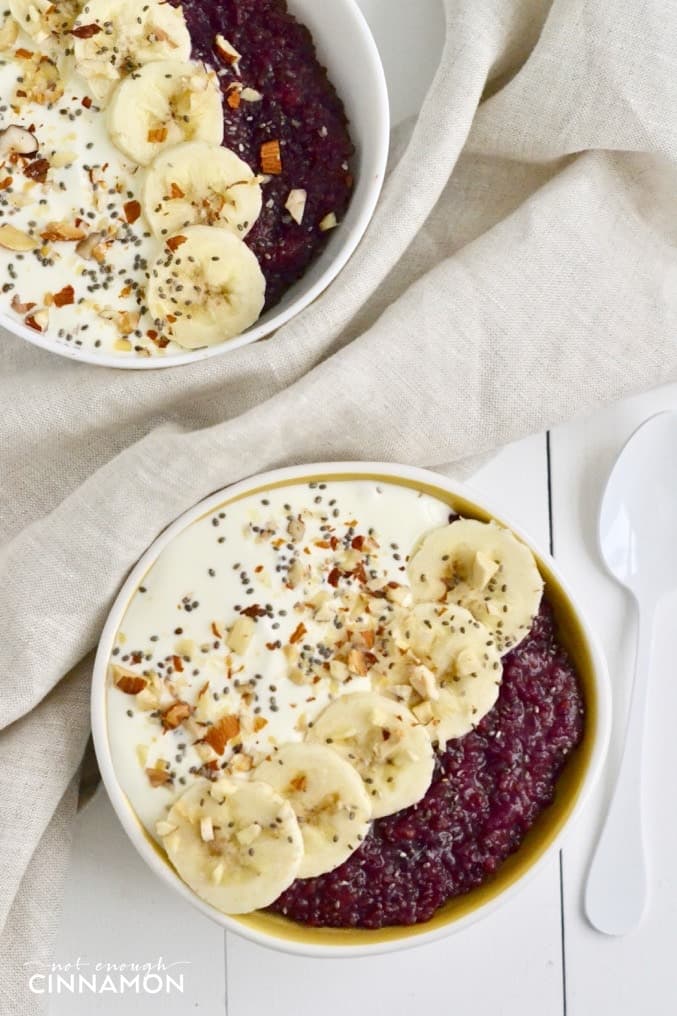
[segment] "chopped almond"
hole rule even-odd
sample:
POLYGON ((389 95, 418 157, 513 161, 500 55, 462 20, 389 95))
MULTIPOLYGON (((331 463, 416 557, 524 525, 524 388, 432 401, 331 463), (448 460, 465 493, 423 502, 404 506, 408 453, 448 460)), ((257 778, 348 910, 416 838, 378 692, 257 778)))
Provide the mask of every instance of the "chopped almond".
POLYGON ((181 188, 174 182, 171 183, 169 198, 174 199, 181 199, 185 197, 185 194, 181 188))
POLYGON ((39 244, 33 238, 26 233, 8 224, 0 225, 0 247, 17 252, 24 252, 32 250, 36 248, 39 244))
POLYGON ((233 715, 226 715, 209 729, 204 737, 204 741, 219 755, 223 755, 227 743, 233 739, 239 734, 240 728, 240 722, 237 716, 233 715))
POLYGON ((178 700, 162 712, 161 717, 162 724, 165 730, 175 729, 191 716, 193 709, 188 703, 178 700))
POLYGON ((37 182, 46 183, 47 174, 50 168, 50 164, 48 160, 44 158, 40 158, 29 163, 26 167, 23 172, 25 176, 37 182))
POLYGON ((167 769, 151 768, 146 768, 145 771, 151 786, 155 788, 165 785, 170 782, 172 778, 170 773, 167 769))
POLYGON ((291 780, 289 786, 293 791, 302 792, 306 790, 307 784, 307 780, 305 774, 299 774, 291 780))
POLYGON ((32 329, 41 333, 46 330, 48 323, 48 312, 45 310, 41 310, 32 315, 28 315, 24 320, 25 324, 32 329))
POLYGON ((124 204, 123 208, 126 220, 129 225, 134 224, 139 218, 141 214, 141 206, 138 200, 131 200, 124 204))
POLYGON ((253 728, 255 733, 257 733, 268 725, 268 720, 262 717, 258 716, 254 720, 253 728))
POLYGON ((282 172, 282 165, 281 148, 279 140, 275 140, 262 143, 260 151, 261 166, 263 173, 273 175, 280 175, 282 172))
POLYGON ((86 235, 84 230, 80 227, 65 221, 59 221, 57 222, 49 222, 41 234, 41 238, 46 242, 54 242, 58 241, 73 242, 83 240, 86 235))
POLYGON ((348 658, 348 668, 354 673, 360 676, 364 676, 368 673, 367 658, 365 654, 361 651, 353 648, 349 653, 348 658))
POLYGON ((241 104, 241 86, 234 85, 229 88, 226 98, 226 101, 229 107, 235 110, 239 108, 241 104))
POLYGON ((59 292, 54 295, 53 299, 55 306, 60 307, 74 304, 75 300, 73 285, 67 285, 59 292))
POLYGON ((338 221, 335 213, 331 212, 323 218, 319 224, 320 231, 324 232, 329 231, 337 227, 338 221))
POLYGON ((72 35, 79 39, 88 39, 100 33, 102 30, 101 26, 95 23, 74 27, 71 31, 72 35))
POLYGON ((158 127, 156 128, 151 128, 147 133, 147 141, 150 143, 156 143, 160 144, 166 142, 168 131, 166 127, 158 127))
POLYGON ((173 252, 186 242, 187 242, 187 237, 181 235, 177 235, 169 238, 166 242, 166 246, 173 252))
POLYGON ((301 225, 303 221, 307 199, 307 191, 304 189, 293 189, 289 194, 285 206, 286 209, 297 224, 301 225))
POLYGON ((15 294, 11 302, 11 306, 14 311, 19 314, 25 314, 32 310, 37 305, 33 302, 22 303, 17 293, 15 294))
POLYGON ((223 35, 219 34, 215 37, 214 48, 217 53, 225 63, 233 68, 239 74, 239 63, 241 59, 241 55, 223 35))
POLYGON ((144 690, 148 685, 148 681, 145 677, 141 676, 118 665, 112 665, 111 672, 113 682, 119 690, 126 694, 135 695, 144 690))
POLYGON ((289 641, 292 645, 300 641, 304 636, 307 632, 306 626, 302 622, 299 623, 294 631, 290 637, 289 641))

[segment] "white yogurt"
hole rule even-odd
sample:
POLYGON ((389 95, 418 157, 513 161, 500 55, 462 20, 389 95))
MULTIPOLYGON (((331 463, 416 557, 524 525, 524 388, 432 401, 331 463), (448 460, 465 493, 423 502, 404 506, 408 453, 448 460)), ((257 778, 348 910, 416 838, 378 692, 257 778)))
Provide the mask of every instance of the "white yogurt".
MULTIPOLYGON (((125 205, 140 200, 144 171, 123 156, 111 142, 106 129, 106 116, 93 105, 84 80, 71 73, 62 98, 51 106, 12 101, 26 62, 6 54, 0 65, 0 130, 13 125, 32 128, 39 145, 38 157, 47 159, 51 165, 44 184, 25 177, 26 162, 5 160, 0 169, 0 225, 9 224, 39 240, 49 223, 82 221, 86 233, 117 234, 103 249, 103 263, 78 255, 75 242, 45 241, 39 249, 21 254, 0 247, 0 310, 23 324, 46 310, 49 322, 43 332, 56 342, 126 357, 159 356, 181 350, 174 342, 161 349, 150 338, 155 326, 149 313, 141 313, 132 331, 125 335, 131 319, 117 317, 121 311, 135 315, 144 309, 143 295, 147 279, 147 268, 161 252, 161 245, 153 236, 143 214, 130 225, 125 205), (58 307, 51 300, 69 286, 74 287, 74 303, 58 307), (36 305, 28 311, 15 311, 11 301, 36 305)), ((22 33, 13 49, 35 50, 35 42, 22 33)))
MULTIPOLYGON (((368 679, 353 676, 340 687, 323 666, 327 658, 321 655, 333 624, 327 622, 326 609, 355 600, 366 578, 373 589, 390 583, 407 584, 406 561, 422 534, 449 521, 449 506, 428 495, 396 484, 354 480, 301 483, 247 497, 217 510, 186 528, 160 555, 132 597, 117 635, 111 663, 137 675, 156 674, 155 687, 162 687, 159 709, 140 709, 134 695, 122 692, 111 679, 106 693, 111 754, 122 789, 145 827, 153 836, 155 824, 205 765, 194 744, 209 730, 209 724, 195 728, 194 716, 208 713, 214 723, 225 713, 237 717, 243 727, 214 762, 219 771, 250 760, 255 764, 274 744, 301 740, 308 725, 336 695, 368 688, 368 679), (241 655, 230 651, 225 642, 229 630, 248 608, 266 612, 255 621, 251 643, 241 655), (193 708, 208 681, 202 712, 193 716, 188 724, 165 730, 160 713, 178 699, 193 708), (147 770, 164 763, 171 777, 165 786, 151 786, 147 770), (330 607, 307 606, 313 598, 327 599, 330 607), (300 652, 301 658, 290 662, 289 654, 300 652), (290 679, 292 672, 304 682, 299 684, 290 679)), ((359 627, 359 613, 350 623, 359 627)))

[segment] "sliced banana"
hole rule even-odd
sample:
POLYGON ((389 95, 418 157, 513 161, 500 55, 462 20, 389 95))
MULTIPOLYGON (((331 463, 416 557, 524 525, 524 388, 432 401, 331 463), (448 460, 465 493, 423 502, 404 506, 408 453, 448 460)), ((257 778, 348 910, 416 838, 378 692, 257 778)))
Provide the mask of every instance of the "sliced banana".
POLYGON ((365 692, 341 696, 319 715, 308 734, 307 741, 328 745, 351 763, 361 775, 372 803, 374 819, 395 813, 416 803, 425 795, 431 783, 434 767, 434 752, 429 734, 405 706, 377 693, 365 692))
POLYGON ((186 348, 193 349, 215 344, 238 335, 257 320, 264 306, 266 283, 256 257, 242 241, 226 230, 205 226, 192 226, 166 241, 166 248, 152 267, 146 294, 148 307, 162 333, 186 348))
POLYGON ((144 211, 156 235, 163 237, 195 224, 226 228, 241 238, 245 237, 258 219, 262 205, 262 193, 259 179, 245 162, 230 149, 200 141, 194 141, 178 145, 160 154, 148 169, 145 180, 143 197, 144 211))
POLYGON ((220 87, 215 72, 197 62, 158 61, 147 64, 121 82, 114 92, 108 110, 108 128, 112 141, 122 152, 141 165, 149 165, 163 150, 186 141, 201 140, 219 146, 223 138, 224 128, 220 87))
POLYGON ((281 747, 268 759, 260 764, 254 772, 254 778, 268 783, 282 796, 289 800, 297 817, 304 840, 304 856, 298 875, 299 879, 313 877, 333 870, 343 863, 359 846, 369 831, 372 809, 371 803, 361 778, 356 769, 336 752, 321 744, 290 743, 281 747))
POLYGON ((448 740, 462 737, 474 729, 495 704, 499 694, 503 668, 494 633, 475 619, 469 611, 454 605, 419 604, 400 623, 399 641, 410 657, 409 681, 420 701, 411 711, 426 726, 432 739, 444 746, 448 740))
POLYGON ((291 805, 265 782, 221 779, 215 783, 201 779, 188 789, 173 805, 166 818, 155 826, 171 862, 181 877, 197 895, 224 914, 243 914, 268 906, 295 880, 303 857, 303 838, 291 805))
MULTIPOLYGON (((135 0, 89 0, 80 13, 74 25, 74 53, 77 71, 87 80, 93 93, 101 103, 107 102, 116 83, 124 76, 151 62, 169 60, 183 62, 190 60, 191 39, 181 8, 159 0, 144 0, 143 4, 135 0)), ((135 106, 127 108, 127 116, 132 120, 136 113, 135 106)))
POLYGON ((71 30, 78 15, 83 5, 82 0, 27 0, 8 0, 8 6, 10 13, 23 30, 38 43, 43 43, 71 30))
POLYGON ((508 530, 493 522, 485 523, 474 520, 460 519, 427 535, 411 558, 408 569, 411 587, 416 600, 426 602, 444 601, 457 604, 468 610, 494 633, 501 652, 507 652, 526 636, 539 609, 544 585, 532 552, 508 530))

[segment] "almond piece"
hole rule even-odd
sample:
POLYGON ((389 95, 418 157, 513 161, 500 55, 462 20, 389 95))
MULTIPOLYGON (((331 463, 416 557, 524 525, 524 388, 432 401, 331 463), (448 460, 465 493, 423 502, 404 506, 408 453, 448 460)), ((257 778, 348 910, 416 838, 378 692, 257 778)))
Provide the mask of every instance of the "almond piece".
POLYGON ((177 249, 182 245, 187 242, 187 238, 182 235, 176 235, 166 240, 166 245, 173 253, 177 249))
POLYGON ((60 291, 54 295, 53 300, 55 306, 60 308, 61 307, 74 304, 75 300, 74 289, 72 285, 67 285, 60 291))
POLYGON ((304 217, 307 200, 307 191, 304 189, 294 189, 290 191, 285 207, 295 222, 299 225, 301 225, 304 217))
POLYGON ((261 166, 263 173, 271 175, 280 175, 282 172, 282 165, 281 148, 279 140, 273 140, 261 144, 260 155, 261 166))
POLYGON ((32 310, 36 306, 36 302, 30 302, 22 303, 17 293, 12 297, 11 306, 14 311, 19 314, 25 314, 32 310))
POLYGON ((17 229, 9 224, 0 225, 0 247, 17 252, 26 252, 35 249, 38 245, 37 241, 26 233, 17 229))
POLYGON ((80 227, 65 221, 58 221, 56 222, 49 222, 41 234, 41 238, 46 242, 73 242, 82 240, 85 236, 85 231, 80 227))
POLYGON ((230 714, 224 716, 216 723, 211 726, 204 737, 204 741, 219 755, 223 755, 227 743, 233 739, 239 734, 240 728, 240 722, 237 716, 230 714))
POLYGON ((147 687, 148 679, 114 663, 111 667, 111 675, 113 682, 117 688, 125 694, 136 695, 147 687))
POLYGON ((24 319, 24 323, 29 327, 38 332, 44 332, 48 326, 49 318, 48 312, 43 309, 33 314, 28 316, 24 319))
POLYGON ((324 232, 332 230, 338 226, 338 221, 335 213, 331 212, 323 218, 319 224, 320 231, 324 232))
POLYGON ((32 155, 38 151, 38 142, 34 134, 25 128, 18 125, 11 125, 0 132, 0 155, 6 155, 14 153, 24 155, 32 155))
POLYGON ((241 59, 241 55, 223 35, 217 33, 214 44, 214 49, 220 57, 227 65, 232 67, 237 74, 239 74, 239 64, 241 59))
POLYGON ((255 628, 255 622, 249 616, 240 616, 230 630, 228 635, 227 644, 231 650, 239 655, 244 655, 247 650, 253 636, 255 628))
POLYGON ((161 721, 165 730, 175 729, 191 716, 194 708, 187 703, 179 700, 161 712, 161 721))
POLYGON ((130 200, 124 204, 123 209, 127 223, 131 225, 135 223, 139 218, 141 214, 141 206, 139 200, 130 200))
POLYGON ((5 50, 12 46, 18 37, 19 31, 19 27, 16 21, 12 18, 7 16, 0 30, 0 50, 5 50))
POLYGON ((360 676, 365 676, 368 672, 367 659, 365 655, 361 650, 353 649, 349 651, 348 660, 348 667, 351 672, 360 676))
POLYGON ((167 769, 153 768, 146 768, 145 772, 150 783, 153 788, 165 785, 170 782, 172 778, 170 773, 167 769))

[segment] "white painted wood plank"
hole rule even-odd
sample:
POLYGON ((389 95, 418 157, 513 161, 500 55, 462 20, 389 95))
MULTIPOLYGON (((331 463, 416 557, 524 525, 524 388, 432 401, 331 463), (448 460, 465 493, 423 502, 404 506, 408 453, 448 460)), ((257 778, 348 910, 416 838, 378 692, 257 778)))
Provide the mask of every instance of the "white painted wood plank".
MULTIPOLYGON (((83 975, 90 979, 96 964, 155 963, 161 958, 170 970, 172 977, 183 973, 183 993, 176 989, 155 994, 125 990, 123 994, 90 992, 50 994, 49 1016, 106 1016, 123 1012, 128 1016, 182 1016, 187 1012, 203 1012, 211 1016, 225 1012, 224 936, 222 930, 175 895, 151 872, 130 843, 110 805, 103 788, 78 819, 60 935, 54 961, 59 964, 74 963, 81 957, 83 975)), ((97 974, 99 987, 105 977, 105 970, 97 974)), ((155 993, 158 981, 149 981, 150 990, 155 993)), ((113 984, 120 985, 117 972, 113 973, 113 984)))
POLYGON ((674 773, 677 769, 677 740, 674 734, 677 699, 673 637, 677 596, 664 607, 649 707, 644 775, 646 836, 650 863, 651 892, 648 912, 639 931, 621 940, 597 934, 587 923, 582 911, 582 895, 586 873, 619 760, 632 676, 634 652, 634 619, 631 606, 623 593, 603 571, 596 543, 597 519, 602 492, 612 464, 625 441, 644 419, 664 409, 677 409, 677 384, 611 406, 591 418, 559 428, 552 436, 554 547, 559 563, 575 585, 583 605, 601 637, 609 662, 615 701, 612 746, 603 783, 564 852, 568 1001, 568 1016, 585 1016, 603 1011, 625 1016, 643 1012, 656 1016, 672 1016, 677 1010, 677 994, 674 981, 674 944, 677 937, 677 814, 674 807, 674 773))
MULTIPOLYGON (((453 998, 453 1011, 481 1016, 521 1016, 525 1013, 559 1014, 562 1010, 561 925, 558 864, 556 858, 525 888, 524 892, 492 917, 447 940, 403 954, 349 961, 308 960, 274 953, 229 935, 227 941, 229 1016, 248 1016, 263 1011, 273 996, 279 1016, 302 1016, 319 1011, 325 1016, 344 1016, 346 1011, 369 1012, 376 1016, 409 1016, 414 1011, 447 1011, 453 998)), ((529 532, 535 540, 547 547, 549 527, 545 436, 537 436, 507 448, 475 476, 472 485, 479 496, 497 501, 513 521, 529 532)))

